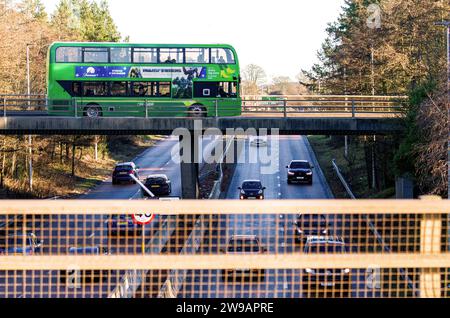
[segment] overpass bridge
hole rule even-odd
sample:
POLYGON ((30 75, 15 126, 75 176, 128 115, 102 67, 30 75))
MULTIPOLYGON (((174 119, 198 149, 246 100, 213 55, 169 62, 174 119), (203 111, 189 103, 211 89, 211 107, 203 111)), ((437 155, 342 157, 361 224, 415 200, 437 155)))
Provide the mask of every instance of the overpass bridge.
MULTIPOLYGON (((135 105, 120 104, 120 110, 115 113, 113 117, 89 118, 84 117, 86 105, 80 105, 74 100, 71 105, 64 105, 64 117, 48 116, 46 110, 49 101, 41 95, 31 96, 25 95, 9 96, 0 96, 3 117, 0 121, 0 134, 30 134, 49 135, 54 134, 63 135, 90 134, 99 135, 150 134, 171 135, 176 128, 182 127, 192 131, 196 130, 195 123, 203 131, 207 129, 216 129, 224 133, 229 129, 249 129, 276 128, 281 135, 325 134, 336 135, 373 135, 396 134, 404 130, 401 119, 404 114, 405 98, 400 96, 274 96, 269 97, 243 96, 242 117, 218 117, 217 101, 214 109, 209 109, 207 114, 193 114, 186 112, 185 116, 180 117, 179 110, 181 105, 165 106, 163 110, 155 108, 151 103, 144 102, 142 108, 138 112, 135 105), (166 116, 173 111, 174 117, 166 116), (206 117, 198 118, 198 115, 206 117)), ((56 100, 50 102, 55 107, 56 100)), ((116 104, 109 107, 115 109, 116 104)), ((101 104, 105 108, 110 106, 101 104)))
POLYGON ((0 134, 7 135, 22 135, 26 134, 41 135, 142 135, 148 134, 163 135, 171 135, 176 128, 184 128, 191 131, 213 129, 226 133, 238 129, 246 130, 251 129, 278 129, 278 134, 283 135, 382 135, 401 133, 404 129, 401 118, 323 118, 319 113, 317 117, 304 118, 296 117, 283 118, 275 117, 236 117, 202 118, 142 118, 133 117, 119 118, 79 118, 35 116, 20 116, 0 118, 0 134))
MULTIPOLYGON (((236 117, 218 117, 217 100, 214 108, 207 113, 195 114, 187 112, 181 118, 179 113, 180 105, 167 106, 162 110, 156 109, 146 101, 140 110, 136 112, 136 105, 120 104, 120 112, 115 113, 113 117, 104 117, 92 118, 86 117, 85 105, 80 105, 74 100, 71 105, 65 105, 65 117, 48 116, 46 109, 50 102, 43 96, 17 95, 19 96, 0 96, 3 110, 0 120, 0 135, 144 135, 148 134, 159 135, 178 135, 181 141, 185 136, 180 135, 179 128, 189 132, 189 137, 201 137, 206 131, 209 135, 255 135, 259 134, 290 135, 378 135, 400 134, 404 129, 402 117, 404 114, 405 98, 400 96, 311 96, 243 97, 242 116, 236 117), (172 111, 175 117, 161 117, 172 111)), ((198 164, 195 160, 196 138, 190 138, 189 148, 191 161, 180 163, 183 199, 196 199, 199 195, 198 164)), ((186 150, 180 147, 180 156, 186 150)), ((56 101, 50 101, 54 108, 56 101)), ((115 109, 116 104, 109 107, 115 109)), ((107 109, 109 105, 101 105, 107 109)))

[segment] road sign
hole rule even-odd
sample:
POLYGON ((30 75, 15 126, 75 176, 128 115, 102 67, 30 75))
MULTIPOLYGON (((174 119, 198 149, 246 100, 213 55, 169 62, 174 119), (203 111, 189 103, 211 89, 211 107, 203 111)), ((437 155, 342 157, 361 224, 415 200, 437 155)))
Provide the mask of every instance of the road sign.
POLYGON ((154 218, 154 214, 148 213, 144 213, 146 214, 135 214, 132 216, 133 220, 136 224, 143 225, 149 224, 154 218))

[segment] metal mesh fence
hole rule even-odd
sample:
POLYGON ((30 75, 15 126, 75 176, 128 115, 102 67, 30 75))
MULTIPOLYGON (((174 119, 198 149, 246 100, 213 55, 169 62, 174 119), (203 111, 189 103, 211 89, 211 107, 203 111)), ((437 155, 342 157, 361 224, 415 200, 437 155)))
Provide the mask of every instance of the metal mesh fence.
POLYGON ((139 201, 3 201, 0 210, 0 298, 82 297, 87 298, 122 297, 247 298, 356 297, 450 297, 450 253, 449 218, 450 208, 446 201, 338 201, 261 201, 243 202, 230 201, 181 201, 175 202, 139 201), (134 214, 154 213, 154 219, 147 225, 137 224, 134 214))

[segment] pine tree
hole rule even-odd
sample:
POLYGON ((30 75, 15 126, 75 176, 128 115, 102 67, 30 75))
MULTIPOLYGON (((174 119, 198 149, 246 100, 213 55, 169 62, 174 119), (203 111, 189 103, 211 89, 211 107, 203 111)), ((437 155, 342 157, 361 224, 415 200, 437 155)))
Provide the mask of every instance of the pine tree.
POLYGON ((44 22, 46 22, 48 18, 46 10, 44 4, 40 1, 42 0, 22 0, 22 1, 19 5, 20 9, 21 7, 21 12, 24 13, 27 18, 31 20, 36 20, 44 22))

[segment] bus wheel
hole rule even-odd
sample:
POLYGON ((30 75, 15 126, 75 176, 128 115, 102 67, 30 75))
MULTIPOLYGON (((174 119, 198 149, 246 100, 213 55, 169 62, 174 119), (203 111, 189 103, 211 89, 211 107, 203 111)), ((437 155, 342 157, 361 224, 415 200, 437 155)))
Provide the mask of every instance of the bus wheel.
POLYGON ((202 105, 198 104, 195 104, 188 108, 189 116, 190 117, 207 117, 207 112, 206 108, 202 105))
POLYGON ((85 117, 94 118, 100 117, 102 116, 102 112, 101 108, 97 105, 89 105, 84 108, 83 114, 85 117))

